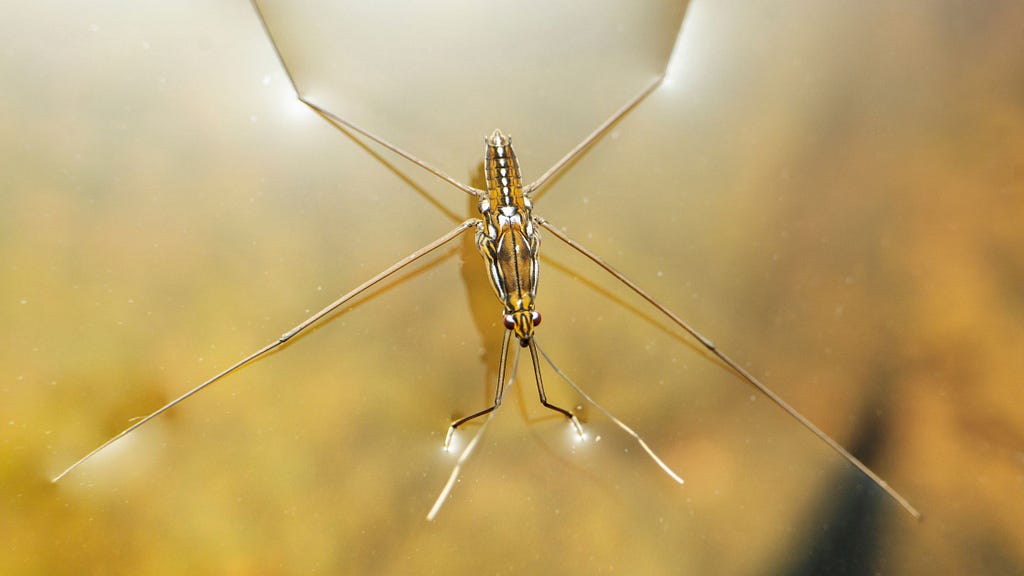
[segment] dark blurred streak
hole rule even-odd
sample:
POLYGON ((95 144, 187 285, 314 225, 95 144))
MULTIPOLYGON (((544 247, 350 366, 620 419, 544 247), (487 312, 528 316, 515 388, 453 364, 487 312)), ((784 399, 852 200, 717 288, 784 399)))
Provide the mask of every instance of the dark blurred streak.
MULTIPOLYGON (((905 520, 899 510, 894 509, 884 494, 853 470, 845 467, 830 476, 829 491, 822 495, 809 520, 806 533, 817 535, 806 544, 806 556, 791 570, 783 573, 799 576, 830 574, 841 576, 869 576, 877 574, 887 565, 885 540, 893 529, 891 522, 905 520)), ((886 475, 885 470, 879 463, 892 459, 890 418, 900 416, 885 414, 884 392, 898 381, 898 372, 891 366, 877 366, 873 399, 864 404, 863 411, 867 416, 854 419, 860 423, 848 444, 851 452, 868 465, 886 475)), ((926 522, 930 510, 923 508, 922 512, 926 522)), ((914 500, 914 494, 909 492, 908 497, 914 500)))

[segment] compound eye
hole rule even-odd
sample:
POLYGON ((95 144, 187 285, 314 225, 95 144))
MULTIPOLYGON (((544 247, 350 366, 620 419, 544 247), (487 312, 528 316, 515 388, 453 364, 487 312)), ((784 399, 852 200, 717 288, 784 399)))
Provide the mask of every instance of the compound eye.
POLYGON ((532 311, 531 316, 532 322, 534 327, 538 326, 541 322, 542 318, 540 313, 536 311, 532 311))
POLYGON ((511 330, 515 329, 515 318, 511 315, 506 315, 503 319, 503 323, 506 329, 511 330))

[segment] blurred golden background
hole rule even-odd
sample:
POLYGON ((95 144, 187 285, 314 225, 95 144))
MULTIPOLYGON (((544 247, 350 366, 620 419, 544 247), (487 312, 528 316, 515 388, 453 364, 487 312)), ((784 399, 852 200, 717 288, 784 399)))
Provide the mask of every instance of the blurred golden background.
MULTIPOLYGON (((376 146, 359 144, 298 104, 248 2, 41 2, 19 6, 0 21, 0 321, 0 574, 545 574, 1024 574, 1024 405, 1020 401, 1024 316, 1024 5, 1017 1, 897 3, 771 2, 605 2, 578 13, 535 1, 496 16, 478 2, 437 2, 427 14, 388 1, 368 7, 271 4, 265 10, 285 56, 311 97, 466 181, 479 177, 481 138, 497 127, 514 134, 526 181, 537 176, 658 71, 676 40, 667 82, 538 197, 535 209, 648 289, 889 481, 926 515, 918 524, 841 458, 685 340, 650 308, 548 235, 543 243, 539 342, 574 379, 637 431, 687 480, 677 487, 598 411, 581 409, 591 442, 573 446, 567 424, 538 406, 528 364, 435 523, 423 519, 456 460, 439 449, 449 420, 487 405, 493 387, 501 320, 470 238, 415 267, 322 327, 153 422, 55 486, 48 479, 126 425, 276 337, 310 313, 471 215, 471 201, 376 146)), ((549 370, 551 399, 573 407, 581 403, 549 370)))

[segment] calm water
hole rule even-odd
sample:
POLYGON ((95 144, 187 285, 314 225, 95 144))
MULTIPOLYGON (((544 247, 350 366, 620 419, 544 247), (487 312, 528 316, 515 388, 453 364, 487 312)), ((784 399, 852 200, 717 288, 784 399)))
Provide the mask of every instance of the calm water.
MULTIPOLYGON (((826 447, 681 338, 647 307, 548 236, 543 243, 539 342, 576 381, 640 432, 688 482, 677 487, 596 410, 582 410, 592 442, 574 447, 568 426, 539 407, 526 370, 436 522, 423 521, 455 459, 440 450, 448 420, 483 407, 490 399, 501 332, 498 308, 469 237, 378 291, 333 321, 160 419, 55 487, 46 479, 116 431, 237 359, 469 215, 469 200, 376 148, 366 149, 292 101, 289 86, 247 2, 199 3, 24 7, 0 24, 2 194, 0 198, 0 313, 7 335, 0 353, 0 572, 7 574, 579 573, 662 574, 1014 574, 1024 572, 1021 538, 1024 412, 1013 400, 1021 371, 1022 200, 1021 9, 1015 2, 891 9, 887 3, 691 3, 666 84, 541 195, 536 209, 661 298, 904 493, 928 518, 918 525, 826 447)), ((314 98, 465 180, 478 178, 481 138, 496 127, 512 133, 530 181, 643 84, 671 45, 680 8, 666 1, 646 16, 612 7, 563 16, 530 9, 489 35, 470 24, 480 11, 464 4, 428 23, 415 14, 268 9, 297 75, 314 98), (509 74, 504 88, 490 66, 509 74)), ((548 373, 551 398, 573 407, 580 401, 548 373)))

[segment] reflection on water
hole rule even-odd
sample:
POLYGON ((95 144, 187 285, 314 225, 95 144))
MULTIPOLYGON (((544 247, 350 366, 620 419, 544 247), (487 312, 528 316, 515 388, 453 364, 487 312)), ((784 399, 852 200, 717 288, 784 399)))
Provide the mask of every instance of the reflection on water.
MULTIPOLYGON (((538 405, 527 365, 435 523, 422 520, 455 463, 440 447, 450 418, 477 410, 491 400, 501 331, 497 307, 469 238, 410 269, 311 334, 161 418, 55 487, 45 479, 123 426, 249 352, 470 214, 470 201, 384 152, 377 155, 292 104, 287 83, 248 4, 150 6, 133 14, 114 3, 46 10, 28 7, 0 24, 8 46, 1 59, 3 192, 0 196, 0 312, 8 337, 0 352, 0 529, 2 573, 582 573, 679 574, 1020 573, 1021 448, 1023 413, 1011 396, 1020 373, 1021 198, 1020 11, 1016 2, 900 8, 878 1, 844 6, 792 0, 763 7, 694 2, 670 70, 670 81, 543 193, 536 210, 651 290, 906 494, 928 517, 918 525, 827 448, 680 337, 660 317, 586 261, 545 236, 539 304, 545 319, 538 337, 561 369, 640 433, 687 482, 678 487, 596 409, 581 408, 590 442, 574 445, 567 424, 538 405)), ((648 79, 670 19, 593 8, 571 36, 539 7, 493 36, 459 29, 455 11, 428 22, 411 12, 377 17, 315 10, 311 21, 290 8, 270 8, 312 94, 466 181, 477 175, 482 136, 497 127, 513 133, 529 181, 648 79), (509 51, 512 100, 488 109, 501 92, 489 71, 494 46, 509 51), (412 31, 463 38, 448 56, 412 31), (627 34, 632 23, 650 27, 650 45, 627 34), (441 61, 436 73, 402 68, 441 61)), ((555 375, 545 374, 551 399, 570 406, 581 402, 555 375)))

